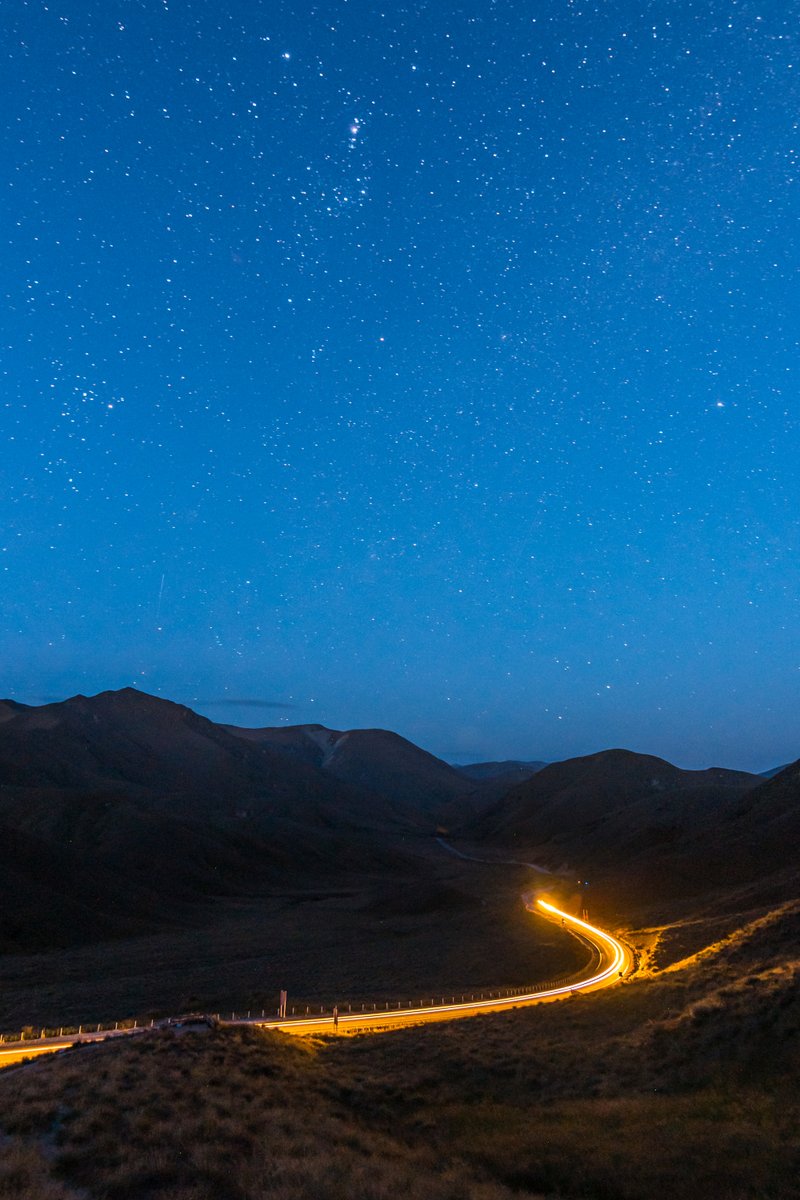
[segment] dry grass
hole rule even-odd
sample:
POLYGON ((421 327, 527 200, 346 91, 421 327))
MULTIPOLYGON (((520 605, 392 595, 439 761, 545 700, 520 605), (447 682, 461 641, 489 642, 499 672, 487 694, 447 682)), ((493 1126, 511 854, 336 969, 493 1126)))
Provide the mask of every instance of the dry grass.
POLYGON ((302 1041, 252 1030, 219 1029, 202 1034, 161 1031, 124 1043, 86 1047, 0 1075, 0 1196, 24 1200, 378 1200, 533 1200, 645 1200, 689 1192, 709 1200, 796 1200, 800 1141, 800 916, 797 905, 784 904, 768 911, 746 911, 737 920, 693 922, 688 944, 677 926, 668 970, 605 992, 517 1011, 366 1037, 302 1041))
POLYGON ((706 1091, 689 1096, 657 1096, 560 1102, 534 1113, 507 1105, 461 1107, 443 1114, 440 1136, 454 1150, 514 1188, 533 1189, 560 1196, 617 1197, 621 1200, 644 1200, 659 1196, 676 1196, 690 1186, 692 1194, 709 1198, 779 1197, 792 1195, 797 1142, 794 1120, 765 1097, 741 1096, 733 1099, 717 1091, 706 1091))
POLYGON ((756 959, 762 961, 770 945, 782 957, 786 949, 796 944, 800 933, 800 901, 795 900, 772 906, 762 906, 747 912, 735 912, 680 921, 653 931, 638 931, 642 934, 652 932, 657 934, 656 945, 652 958, 652 965, 658 969, 673 971, 724 955, 730 958, 734 952, 745 958, 750 946, 756 959))
POLYGON ((30 1199, 75 1195, 69 1191, 46 1190, 65 1185, 86 1195, 126 1200, 148 1196, 205 1200, 298 1200, 311 1196, 340 1200, 358 1195, 366 1200, 389 1200, 401 1193, 413 1200, 510 1200, 509 1190, 456 1162, 444 1161, 360 1120, 342 1099, 334 1071, 317 1045, 251 1031, 220 1031, 205 1035, 160 1033, 123 1046, 106 1045, 80 1050, 0 1080, 3 1125, 12 1138, 0 1153, 19 1174, 24 1149, 30 1199), (42 1146, 48 1148, 50 1171, 43 1169, 42 1146))
POLYGON ((50 1163, 39 1145, 20 1138, 8 1138, 0 1146, 0 1198, 11 1200, 79 1200, 79 1193, 63 1184, 52 1176, 50 1163))
POLYGON ((409 1200, 651 1200, 689 1190, 707 1200, 788 1200, 798 1195, 800 1037, 798 972, 783 952, 794 936, 795 911, 789 907, 754 925, 749 914, 739 936, 672 971, 609 991, 556 1004, 368 1037, 302 1041, 252 1030, 221 1029, 202 1034, 161 1031, 130 1042, 85 1048, 0 1076, 0 1196, 45 1200, 392 1200, 401 1195, 409 1200))

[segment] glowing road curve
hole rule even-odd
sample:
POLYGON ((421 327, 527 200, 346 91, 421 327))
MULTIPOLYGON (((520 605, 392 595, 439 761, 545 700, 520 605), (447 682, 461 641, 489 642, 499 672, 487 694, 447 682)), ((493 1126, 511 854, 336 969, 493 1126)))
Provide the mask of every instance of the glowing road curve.
MULTIPOLYGON (((579 975, 551 987, 545 985, 537 990, 423 1006, 364 1012, 342 1012, 337 1016, 322 1014, 318 1016, 274 1018, 244 1018, 223 1023, 253 1025, 301 1036, 337 1032, 380 1031, 424 1022, 462 1018, 490 1011, 499 1011, 536 1004, 609 986, 618 982, 631 968, 632 955, 626 946, 611 934, 558 908, 549 902, 540 899, 527 907, 551 920, 593 948, 594 956, 583 977, 579 975)), ((0 1068, 31 1057, 65 1049, 77 1043, 95 1042, 145 1032, 140 1029, 66 1036, 33 1042, 0 1044, 0 1068)))
POLYGON ((349 1032, 391 1028, 428 1021, 452 1019, 535 1004, 606 987, 616 983, 630 970, 632 957, 626 946, 611 934, 558 908, 542 898, 528 908, 558 923, 566 930, 592 946, 599 960, 591 964, 585 978, 575 977, 565 983, 548 988, 492 998, 371 1012, 341 1012, 337 1018, 328 1015, 267 1019, 254 1019, 248 1023, 297 1035, 307 1035, 337 1031, 349 1032))

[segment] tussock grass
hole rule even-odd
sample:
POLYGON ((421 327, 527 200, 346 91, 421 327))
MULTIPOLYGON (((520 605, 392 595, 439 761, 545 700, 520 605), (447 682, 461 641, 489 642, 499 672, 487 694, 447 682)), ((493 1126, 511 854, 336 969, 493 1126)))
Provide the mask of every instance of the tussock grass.
POLYGON ((452 1150, 492 1173, 513 1188, 570 1196, 617 1197, 621 1200, 643 1200, 659 1196, 677 1196, 691 1183, 692 1194, 705 1197, 756 1198, 793 1195, 797 1132, 784 1112, 774 1107, 766 1115, 748 1096, 748 1105, 715 1091, 677 1097, 640 1096, 610 1100, 558 1102, 535 1115, 508 1105, 481 1105, 444 1113, 442 1134, 452 1150))
POLYGON ((743 913, 738 928, 706 928, 710 942, 679 959, 680 968, 596 994, 521 1010, 371 1036, 303 1041, 253 1030, 221 1029, 201 1034, 158 1031, 121 1044, 98 1044, 0 1074, 0 1196, 27 1200, 406 1200, 645 1200, 688 1193, 710 1200, 789 1200, 798 1196, 797 1165, 800 1160, 800 964, 795 907, 785 905, 766 914, 743 913))
POLYGON ((0 1077, 0 1120, 11 1138, 0 1150, 8 1174, 21 1168, 13 1166, 24 1153, 31 1200, 82 1195, 113 1200, 135 1200, 147 1196, 205 1200, 303 1200, 311 1196, 336 1200, 394 1200, 399 1194, 417 1200, 511 1200, 508 1188, 459 1163, 447 1161, 358 1119, 349 1105, 341 1105, 335 1072, 319 1045, 251 1031, 222 1030, 203 1037, 159 1032, 124 1045, 100 1045, 70 1052, 41 1066, 0 1077), (48 1146, 47 1161, 38 1150, 48 1146))
POLYGON ((745 914, 728 914, 724 917, 679 922, 662 930, 655 958, 657 965, 668 971, 676 971, 706 960, 722 957, 731 960, 745 961, 749 956, 763 962, 772 952, 772 957, 783 958, 788 947, 797 946, 800 935, 800 901, 791 901, 776 907, 761 908, 745 914))
POLYGON ((0 1145, 0 1198, 11 1200, 79 1200, 79 1193, 52 1177, 50 1164, 39 1146, 19 1138, 12 1138, 0 1145))

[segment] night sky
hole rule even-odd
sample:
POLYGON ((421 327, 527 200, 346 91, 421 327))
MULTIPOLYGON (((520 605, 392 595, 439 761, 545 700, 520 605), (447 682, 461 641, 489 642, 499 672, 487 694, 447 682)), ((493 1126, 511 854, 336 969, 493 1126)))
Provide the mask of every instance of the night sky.
POLYGON ((663 755, 684 766, 727 765, 761 770, 800 756, 799 206, 800 8, 789 0, 603 0, 447 0, 379 5, 363 0, 8 0, 2 42, 2 326, 0 330, 2 694, 32 703, 131 684, 240 725, 317 721, 337 727, 388 726, 446 758, 562 758, 616 745, 663 755))

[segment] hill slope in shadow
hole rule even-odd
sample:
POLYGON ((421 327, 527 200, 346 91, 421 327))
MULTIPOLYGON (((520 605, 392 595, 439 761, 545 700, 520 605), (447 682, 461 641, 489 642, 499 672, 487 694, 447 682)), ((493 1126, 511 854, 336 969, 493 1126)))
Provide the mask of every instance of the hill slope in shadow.
POLYGON ((381 729, 332 730, 320 725, 300 725, 252 729, 226 725, 227 731, 248 742, 280 752, 293 759, 318 768, 327 776, 349 786, 379 794, 392 802, 396 811, 412 822, 428 824, 456 811, 461 804, 471 814, 480 803, 481 790, 479 782, 395 733, 381 729))
POLYGON ((765 784, 759 776, 718 768, 701 771, 685 771, 661 759, 622 750, 612 750, 547 766, 459 829, 460 837, 498 850, 510 848, 567 875, 598 877, 610 885, 621 907, 647 896, 660 903, 663 899, 754 882, 787 866, 786 853, 773 838, 772 852, 765 846, 766 810, 774 811, 775 803, 765 792, 779 793, 782 775, 765 784), (763 797, 759 811, 750 809, 759 795, 763 797))
POLYGON ((0 918, 0 948, 29 948, 127 934, 184 917, 193 902, 217 895, 245 894, 291 880, 294 884, 330 876, 404 873, 406 857, 396 849, 398 824, 390 801, 325 774, 318 767, 237 737, 185 707, 129 689, 35 707, 4 703, 0 715, 0 861, 10 893, 0 918))

